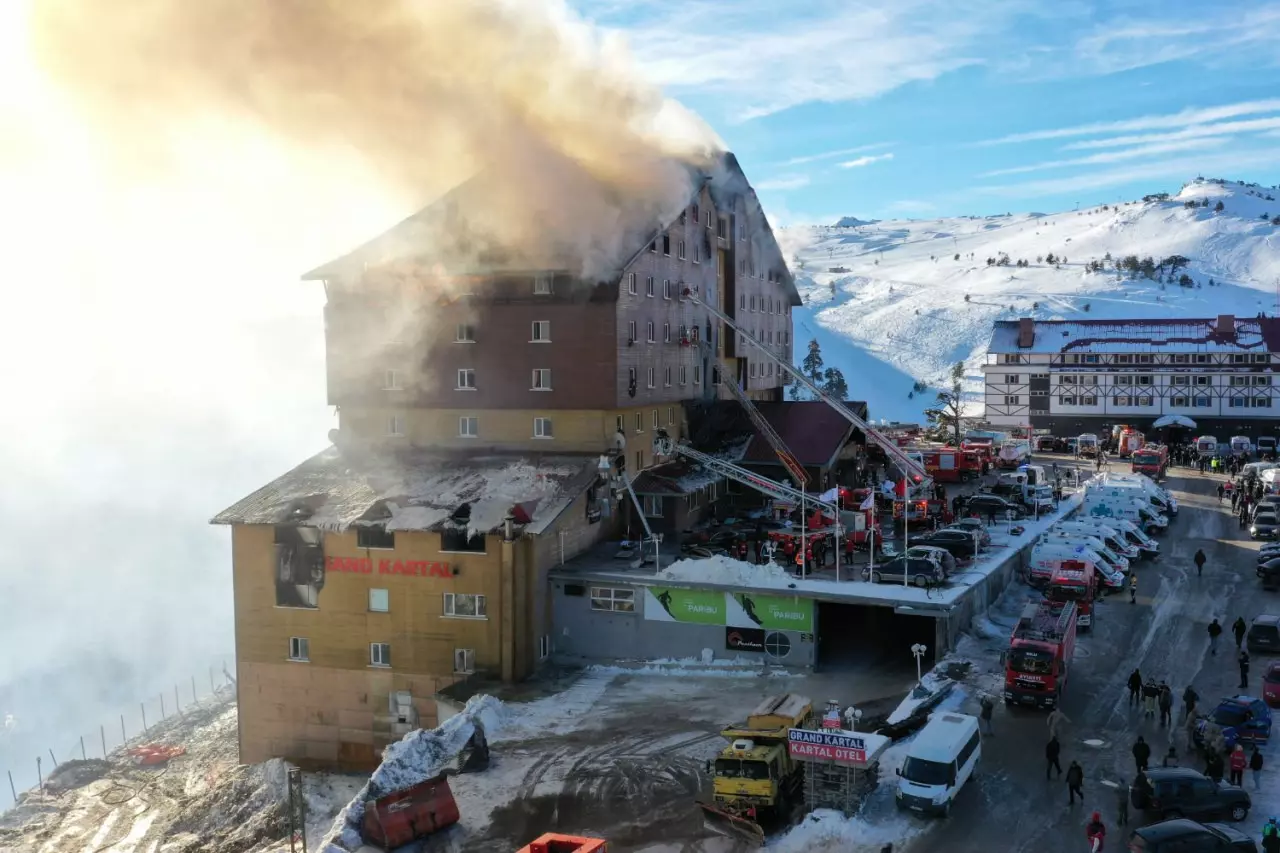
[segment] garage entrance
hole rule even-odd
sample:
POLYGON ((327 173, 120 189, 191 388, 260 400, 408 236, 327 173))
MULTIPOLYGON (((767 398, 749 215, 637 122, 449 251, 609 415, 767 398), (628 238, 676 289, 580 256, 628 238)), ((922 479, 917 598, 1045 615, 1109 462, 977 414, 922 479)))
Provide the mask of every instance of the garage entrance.
POLYGON ((822 671, 858 670, 865 671, 870 668, 882 671, 898 670, 915 672, 915 660, 910 651, 912 645, 919 643, 929 648, 923 661, 924 669, 931 668, 936 655, 936 622, 932 616, 896 614, 892 606, 878 606, 819 601, 817 613, 817 668, 822 671))

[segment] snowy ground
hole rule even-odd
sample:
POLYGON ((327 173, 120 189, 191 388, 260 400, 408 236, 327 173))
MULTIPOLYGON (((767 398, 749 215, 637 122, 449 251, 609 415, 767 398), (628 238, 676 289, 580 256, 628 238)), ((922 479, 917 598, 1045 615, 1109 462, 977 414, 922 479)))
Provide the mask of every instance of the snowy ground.
POLYGON ((1213 317, 1222 312, 1246 316, 1277 311, 1275 282, 1280 273, 1280 228, 1262 220, 1261 214, 1280 215, 1280 191, 1194 181, 1167 202, 1133 202, 1062 213, 875 222, 851 227, 782 228, 779 237, 805 304, 794 311, 797 362, 804 356, 809 339, 818 339, 827 365, 842 368, 853 398, 868 400, 872 418, 917 422, 935 392, 910 394, 916 381, 938 386, 956 361, 967 363, 967 386, 980 410, 981 364, 995 320, 1029 316, 1041 319, 1175 317, 1213 317), (1088 273, 1084 266, 1109 254, 1115 259, 1129 254, 1158 260, 1178 253, 1190 259, 1189 273, 1201 287, 1189 288, 1147 280, 1120 280, 1114 272, 1088 273), (1004 252, 1014 261, 1026 259, 1030 267, 988 266, 986 260, 1004 252), (1208 199, 1210 208, 1185 209, 1183 201, 1208 199), (1057 266, 1038 261, 1050 253, 1068 260, 1057 266), (1212 209, 1219 200, 1225 205, 1221 214, 1212 209))

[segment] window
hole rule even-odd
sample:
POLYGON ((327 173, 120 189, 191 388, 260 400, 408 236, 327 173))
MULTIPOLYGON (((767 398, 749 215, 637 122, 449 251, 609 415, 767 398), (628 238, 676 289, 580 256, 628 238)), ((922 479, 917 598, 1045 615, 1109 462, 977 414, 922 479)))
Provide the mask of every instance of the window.
POLYGON ((386 643, 370 643, 370 665, 377 667, 390 667, 390 644, 386 643))
POLYGON ((1020 405, 1020 400, 1019 396, 1015 395, 1008 395, 1004 397, 1004 402, 1006 406, 1016 406, 1020 405))
POLYGON ((1252 405, 1256 408, 1271 408, 1271 398, 1267 397, 1256 397, 1252 399, 1252 405))
POLYGON ((664 279, 663 288, 663 296, 664 300, 670 300, 672 297, 672 288, 670 279, 664 279))
POLYGON ((1075 376, 1069 375, 1064 375, 1060 377, 1060 384, 1065 385, 1071 385, 1075 384, 1076 380, 1075 376))
POLYGON ((644 466, 643 461, 644 459, 643 450, 637 450, 635 453, 635 468, 637 471, 642 470, 644 466))
POLYGON ((693 384, 697 385, 701 384, 701 370, 700 366, 696 365, 693 368, 693 384))
POLYGON ((722 216, 718 218, 716 229, 717 237, 721 239, 728 239, 728 222, 726 217, 722 216))
POLYGON ((680 365, 678 368, 678 376, 679 384, 682 386, 687 384, 687 369, 685 365, 680 365))
POLYGON ((645 517, 662 517, 662 499, 660 496, 646 495, 642 497, 645 517))
POLYGON ((533 438, 540 439, 553 439, 552 419, 544 417, 535 417, 533 420, 533 438))
POLYGON ((630 367, 628 370, 628 382, 630 391, 635 389, 637 376, 636 375, 636 368, 630 367))
POLYGON ((1010 385, 1015 385, 1019 384, 1020 380, 1020 374, 1009 374, 1005 376, 1005 384, 1010 385))
POLYGON ((1229 404, 1230 408, 1243 408, 1248 406, 1248 398, 1238 396, 1230 397, 1229 404))
POLYGON ((1211 399, 1207 396, 1202 395, 1194 397, 1193 402, 1193 407, 1199 408, 1201 407, 1206 408, 1211 407, 1211 399))
POLYGON ((550 342, 550 321, 533 321, 531 325, 531 335, 530 342, 550 342))
POLYGON ((637 321, 633 320, 628 321, 628 335, 627 337, 628 343, 634 343, 637 339, 637 321))
POLYGON ((646 323, 646 339, 649 344, 655 342, 655 324, 652 320, 646 323))
POLYGON ((699 205, 696 203, 690 207, 690 218, 694 224, 699 224, 700 218, 700 210, 699 205))
POLYGON ((457 383, 456 390, 476 390, 476 384, 475 369, 459 369, 457 372, 457 383))
POLYGON ((1153 384, 1153 377, 1150 375, 1140 375, 1136 377, 1136 384, 1140 386, 1149 386, 1153 384))
POLYGON ((747 310, 747 298, 746 294, 740 294, 740 310, 745 311, 747 310))
POLYGON ((1271 376, 1254 376, 1253 379, 1253 385, 1271 385, 1271 376))
POLYGON ((637 290, 636 273, 633 272, 628 274, 627 279, 627 292, 631 295, 637 295, 637 290))
POLYGON ((749 299, 749 310, 753 312, 757 312, 757 302, 756 298, 753 294, 749 299))
POLYGON ((1115 378, 1115 384, 1122 386, 1131 386, 1133 383, 1133 377, 1129 376, 1120 376, 1115 378))
POLYGON ((651 421, 652 427, 655 431, 660 427, 659 414, 659 409, 654 409, 651 413, 651 421))
POLYGON ((1060 404, 1072 406, 1076 405, 1076 397, 1072 396, 1060 396, 1060 404))
POLYGON ((649 367, 647 370, 647 388, 655 388, 655 368, 649 367))
POLYGON ((674 413, 675 410, 674 407, 669 407, 667 414, 667 422, 668 426, 674 425, 675 420, 674 413))
POLYGON ((1208 386, 1212 385, 1212 377, 1208 376, 1194 376, 1194 384, 1197 386, 1208 386))
POLYGON ((404 437, 404 426, 402 416, 393 414, 388 417, 387 422, 387 435, 390 437, 404 437))
POLYGON ((638 412, 633 415, 634 425, 634 431, 641 434, 644 430, 642 413, 638 412))
POLYGON ((647 297, 651 298, 655 296, 655 278, 652 276, 648 276, 646 282, 646 293, 647 297))
POLYGON ((1112 361, 1117 364, 1129 364, 1133 363, 1133 355, 1115 355, 1112 361))
POLYGON ((1138 364, 1152 364, 1152 355, 1138 355, 1136 360, 1138 364))
POLYGON ((678 244, 678 258, 683 261, 686 257, 685 241, 681 240, 678 244))
POLYGON ((1170 384, 1174 386, 1187 386, 1189 383, 1189 377, 1185 376, 1172 376, 1170 379, 1170 384))
POLYGON ((663 339, 665 343, 671 343, 671 328, 670 323, 664 323, 663 334, 663 339))
POLYGON ((550 635, 543 635, 539 637, 539 660, 545 660, 549 657, 551 648, 551 640, 550 635))
POLYGON ((1232 354, 1232 364, 1247 364, 1249 361, 1249 354, 1232 354))
POLYGON ((478 416, 463 416, 459 418, 459 437, 474 438, 478 437, 478 416))
POLYGON ((669 234, 664 234, 661 239, 662 245, 662 254, 669 257, 671 253, 671 239, 669 234))
POLYGON ((755 378, 757 374, 757 364, 749 361, 749 374, 750 378, 755 378))
POLYGON ((475 653, 474 649, 454 649, 454 672, 457 674, 473 674, 475 671, 475 653))
POLYGON ((1270 363, 1271 358, 1270 354, 1263 353, 1261 354, 1253 354, 1252 359, 1253 363, 1260 364, 1265 364, 1270 363))
POLYGON ((440 550, 444 552, 467 553, 485 553, 486 547, 486 537, 482 532, 469 536, 467 530, 456 527, 444 527, 440 533, 440 550))
POLYGON ((455 342, 470 343, 475 342, 475 336, 474 327, 468 324, 458 324, 456 328, 456 333, 455 342))
POLYGON ((552 276, 537 276, 534 280, 534 295, 550 295, 552 292, 552 276))
POLYGON ((309 639, 302 637, 290 637, 289 642, 289 660, 294 661, 306 662, 309 661, 309 639))
POLYGON ((460 618, 487 618, 486 596, 481 594, 444 593, 443 615, 447 617, 460 618))
POLYGON ((619 612, 634 612, 634 591, 626 588, 598 587, 590 587, 591 608, 595 610, 619 612))
POLYGON ((1188 397, 1184 396, 1173 396, 1171 399, 1171 406, 1177 408, 1188 407, 1188 397))
POLYGON ((1020 360, 1020 356, 1016 354, 1004 354, 1001 361, 1005 364, 1017 364, 1020 360))
POLYGON ((368 609, 372 612, 389 612, 389 591, 385 589, 370 588, 369 591, 369 598, 368 609))
POLYGON ((701 246, 700 242, 695 242, 694 249, 693 264, 701 264, 701 246))
POLYGON ((777 658, 785 658, 789 653, 791 649, 791 642, 785 634, 780 632, 771 632, 765 638, 764 644, 766 653, 772 657, 777 658))
POLYGON ((400 377, 400 371, 393 369, 389 369, 384 372, 383 390, 403 390, 400 377))
POLYGON ((1097 406, 1097 395, 1084 395, 1079 398, 1079 404, 1083 406, 1097 406))
POLYGON ((664 368, 664 387, 670 387, 672 384, 672 369, 669 365, 664 368))
POLYGON ((1113 398, 1113 403, 1118 406, 1127 406, 1131 405, 1131 400, 1130 396, 1118 395, 1113 398))
POLYGON ((542 391, 551 391, 551 369, 540 368, 538 369, 533 369, 531 373, 531 390, 542 391))
POLYGON ((1230 385, 1236 387, 1250 385, 1250 377, 1246 376, 1232 376, 1230 379, 1230 385))
POLYGON ((1143 395, 1135 398, 1135 405, 1143 407, 1149 407, 1153 406, 1154 398, 1150 395, 1143 395))
POLYGON ((1171 364, 1189 364, 1189 356, 1186 354, 1175 354, 1171 356, 1171 364))
POLYGON ((650 249, 651 253, 657 253, 658 249, 658 242, 656 238, 651 244, 650 249))
POLYGON ((615 428, 617 433, 624 433, 625 427, 624 416, 618 415, 615 419, 615 428))
POLYGON ((394 532, 389 532, 379 527, 357 527, 356 532, 357 547, 363 549, 370 549, 391 550, 395 548, 394 532))
POLYGON ((1207 364, 1210 360, 1208 354, 1195 354, 1195 364, 1207 364))

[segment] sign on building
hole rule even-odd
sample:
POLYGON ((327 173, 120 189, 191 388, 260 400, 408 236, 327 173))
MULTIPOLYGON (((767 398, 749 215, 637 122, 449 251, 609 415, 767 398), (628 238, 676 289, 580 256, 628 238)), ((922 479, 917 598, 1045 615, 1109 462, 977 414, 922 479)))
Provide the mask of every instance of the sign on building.
POLYGON ((792 596, 759 595, 751 593, 728 593, 715 591, 652 587, 645 589, 644 618, 651 620, 773 631, 791 631, 811 634, 814 629, 814 600, 792 596))
POLYGON ((788 733, 788 752, 793 759, 804 762, 831 762, 850 767, 864 768, 877 759, 890 742, 889 738, 877 734, 845 731, 790 729, 788 733))
POLYGON ((765 652, 765 643, 766 633, 763 629, 726 627, 726 649, 733 651, 765 652))
POLYGON ((645 589, 645 599, 644 616, 646 620, 651 620, 721 626, 725 626, 725 598, 724 593, 700 590, 650 587, 645 589))

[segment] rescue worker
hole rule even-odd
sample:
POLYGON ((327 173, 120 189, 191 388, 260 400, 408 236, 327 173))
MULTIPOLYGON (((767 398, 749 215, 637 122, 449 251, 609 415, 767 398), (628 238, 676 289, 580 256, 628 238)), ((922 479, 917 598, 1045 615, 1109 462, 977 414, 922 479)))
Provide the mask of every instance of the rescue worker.
POLYGON ((1137 577, 1136 572, 1131 572, 1129 580, 1129 595, 1131 604, 1136 604, 1137 582, 1137 577))
POLYGON ((1160 723, 1161 729, 1172 724, 1172 708, 1173 700, 1171 688, 1166 683, 1162 681, 1159 686, 1159 693, 1157 698, 1157 702, 1160 714, 1160 723))
POLYGON ((1230 784, 1242 787, 1244 771, 1248 765, 1248 759, 1241 744, 1237 743, 1231 753, 1229 761, 1230 773, 1230 784))
POLYGON ((1239 688, 1243 690, 1248 688, 1248 676, 1250 659, 1247 650, 1240 648, 1238 655, 1238 664, 1240 676, 1240 681, 1239 688))
POLYGON ((1232 629, 1238 649, 1242 647, 1243 642, 1247 629, 1247 625, 1242 617, 1238 616, 1236 620, 1233 622, 1232 629))
POLYGON ((1139 669, 1135 668, 1130 675, 1128 679, 1127 684, 1129 691, 1129 702, 1130 708, 1139 703, 1140 693, 1143 685, 1143 681, 1139 669))
POLYGON ((984 694, 980 701, 980 713, 979 717, 980 725, 985 730, 988 735, 993 735, 992 724, 992 717, 994 705, 990 697, 984 694))
POLYGON ((1101 851, 1105 840, 1106 831, 1105 826, 1102 822, 1100 813, 1094 812, 1091 817, 1090 821, 1086 827, 1086 835, 1092 851, 1101 851))
POLYGON ((1218 638, 1222 632, 1222 628, 1217 619, 1215 617, 1208 627, 1207 632, 1209 636, 1210 644, 1210 651, 1211 655, 1216 655, 1216 647, 1218 638))
POLYGON ((1082 768, 1077 761, 1072 760, 1065 775, 1069 790, 1069 805, 1073 805, 1077 796, 1083 803, 1082 783, 1083 785, 1083 772, 1082 768))
POLYGON ((1198 576, 1202 576, 1203 568, 1207 559, 1202 549, 1198 549, 1193 558, 1193 561, 1197 568, 1198 576))
POLYGON ((1145 772, 1148 768, 1148 764, 1151 752, 1151 748, 1145 741, 1143 737, 1139 735, 1131 750, 1135 761, 1137 772, 1145 772))
POLYGON ((1262 830, 1262 846, 1264 853, 1280 853, 1280 823, 1278 823, 1276 817, 1271 817, 1262 830))
POLYGON ((1261 774, 1264 762, 1263 757, 1255 743, 1252 748, 1252 752, 1250 756, 1249 765, 1255 786, 1255 790, 1260 790, 1261 774))
POLYGON ((1059 779, 1063 772, 1059 762, 1060 750, 1060 744, 1056 736, 1051 736, 1045 748, 1045 754, 1047 763, 1046 768, 1046 780, 1050 779, 1050 770, 1056 769, 1059 779))

